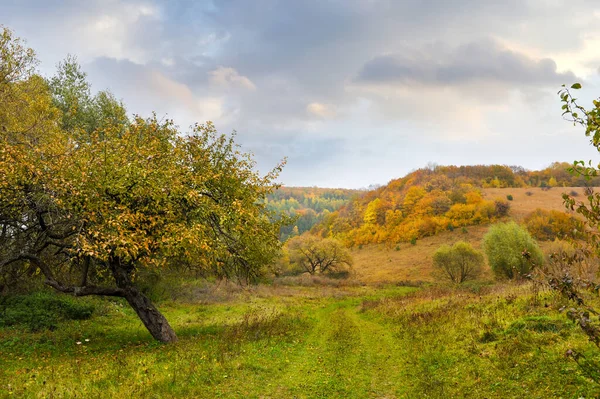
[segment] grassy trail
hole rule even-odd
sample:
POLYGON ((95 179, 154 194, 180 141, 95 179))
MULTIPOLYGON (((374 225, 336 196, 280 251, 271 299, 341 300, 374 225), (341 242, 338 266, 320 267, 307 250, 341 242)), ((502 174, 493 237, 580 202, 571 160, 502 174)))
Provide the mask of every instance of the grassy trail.
POLYGON ((399 380, 400 368, 399 359, 395 358, 393 339, 391 333, 362 314, 356 301, 345 301, 329 305, 319 310, 315 315, 317 322, 315 327, 306 339, 306 344, 295 353, 288 369, 273 385, 287 388, 279 388, 271 393, 271 397, 321 398, 342 397, 346 398, 387 397, 395 397, 393 383, 399 380))

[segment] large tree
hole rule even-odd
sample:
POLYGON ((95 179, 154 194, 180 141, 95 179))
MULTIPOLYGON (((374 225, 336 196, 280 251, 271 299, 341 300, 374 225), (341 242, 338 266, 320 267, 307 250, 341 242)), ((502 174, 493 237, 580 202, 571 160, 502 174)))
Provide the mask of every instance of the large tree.
POLYGON ((279 224, 263 205, 265 196, 277 186, 273 182, 281 168, 281 164, 264 177, 257 174, 250 156, 241 152, 231 137, 218 134, 211 123, 195 126, 189 134, 183 136, 170 120, 160 121, 155 117, 124 120, 122 106, 106 93, 91 98, 85 85, 73 81, 68 74, 80 78, 70 60, 60 66, 64 73, 49 83, 35 73, 35 55, 5 28, 0 39, 0 242, 0 271, 19 270, 28 275, 43 274, 46 284, 59 291, 77 296, 100 295, 123 297, 131 305, 154 338, 166 342, 176 341, 176 335, 165 318, 136 286, 136 276, 145 268, 162 269, 182 261, 223 277, 237 277, 250 281, 261 274, 277 253, 279 224))

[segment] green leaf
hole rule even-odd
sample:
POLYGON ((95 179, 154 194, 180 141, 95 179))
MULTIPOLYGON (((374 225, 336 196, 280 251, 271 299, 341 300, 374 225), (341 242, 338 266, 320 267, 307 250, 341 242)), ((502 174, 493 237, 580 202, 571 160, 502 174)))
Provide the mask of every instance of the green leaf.
POLYGON ((571 89, 581 89, 582 87, 583 86, 579 83, 574 83, 571 87, 571 89))

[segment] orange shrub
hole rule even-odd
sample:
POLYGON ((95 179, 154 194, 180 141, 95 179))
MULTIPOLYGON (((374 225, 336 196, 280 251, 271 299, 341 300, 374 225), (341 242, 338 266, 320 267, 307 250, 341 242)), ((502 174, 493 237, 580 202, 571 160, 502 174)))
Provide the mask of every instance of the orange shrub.
POLYGON ((582 222, 573 216, 561 211, 537 209, 525 217, 524 222, 528 230, 536 239, 543 240, 553 240, 556 238, 575 237, 583 230, 582 222))

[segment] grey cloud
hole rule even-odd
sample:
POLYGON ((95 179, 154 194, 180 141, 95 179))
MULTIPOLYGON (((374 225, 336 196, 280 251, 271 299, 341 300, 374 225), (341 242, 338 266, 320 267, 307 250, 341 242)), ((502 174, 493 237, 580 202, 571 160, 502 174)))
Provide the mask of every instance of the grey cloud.
POLYGON ((502 83, 510 85, 554 85, 573 82, 578 78, 571 72, 559 73, 555 62, 549 58, 534 60, 526 55, 503 48, 495 42, 487 40, 468 44, 449 50, 444 46, 431 46, 424 52, 409 52, 390 55, 377 56, 365 64, 360 71, 356 81, 363 83, 386 84, 394 83, 403 84, 448 85, 458 85, 474 82, 487 82, 502 83))

